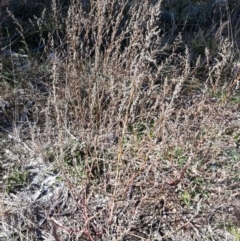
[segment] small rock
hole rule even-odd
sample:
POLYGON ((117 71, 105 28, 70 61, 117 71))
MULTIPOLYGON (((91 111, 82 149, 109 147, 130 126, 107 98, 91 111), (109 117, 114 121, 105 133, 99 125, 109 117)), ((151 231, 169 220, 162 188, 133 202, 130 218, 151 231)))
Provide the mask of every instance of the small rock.
POLYGON ((9 108, 10 106, 9 102, 7 101, 1 100, 0 98, 0 107, 5 108, 9 108))

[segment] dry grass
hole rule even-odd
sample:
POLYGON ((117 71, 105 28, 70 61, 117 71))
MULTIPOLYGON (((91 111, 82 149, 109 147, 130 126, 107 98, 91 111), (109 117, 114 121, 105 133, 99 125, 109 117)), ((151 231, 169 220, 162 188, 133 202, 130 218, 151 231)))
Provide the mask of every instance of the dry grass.
POLYGON ((0 114, 2 130, 0 134, 2 183, 0 209, 0 240, 131 240, 240 240, 239 148, 240 124, 240 105, 239 82, 235 69, 235 77, 231 72, 238 55, 232 36, 225 36, 226 25, 222 24, 212 32, 218 40, 212 48, 206 43, 204 54, 195 57, 194 49, 183 34, 169 33, 161 27, 161 1, 154 3, 117 0, 112 2, 102 1, 72 1, 68 9, 53 0, 52 10, 44 10, 41 21, 38 17, 32 23, 39 31, 46 44, 42 56, 34 56, 29 48, 17 17, 16 26, 29 55, 26 61, 12 56, 2 56, 0 103, 2 110, 0 114), (46 42, 43 29, 50 29, 46 42), (4 103, 10 103, 8 109, 4 103))

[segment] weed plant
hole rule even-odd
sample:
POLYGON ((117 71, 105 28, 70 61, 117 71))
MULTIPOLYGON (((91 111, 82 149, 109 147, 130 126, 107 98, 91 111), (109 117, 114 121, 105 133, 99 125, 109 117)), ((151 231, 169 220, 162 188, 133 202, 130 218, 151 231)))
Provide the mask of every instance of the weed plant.
POLYGON ((239 162, 240 158, 239 139, 240 132, 239 51, 239 24, 236 20, 240 7, 232 1, 170 1, 142 1, 104 0, 64 1, 52 0, 51 4, 29 1, 18 3, 25 12, 30 5, 34 13, 26 19, 7 0, 0 6, 6 18, 0 17, 5 27, 0 29, 1 43, 0 112, 1 168, 0 240, 140 240, 239 240, 240 228, 239 162), (7 5, 13 8, 5 11, 7 5), (20 53, 27 56, 21 59, 20 53), (17 53, 14 58, 13 51, 17 53))

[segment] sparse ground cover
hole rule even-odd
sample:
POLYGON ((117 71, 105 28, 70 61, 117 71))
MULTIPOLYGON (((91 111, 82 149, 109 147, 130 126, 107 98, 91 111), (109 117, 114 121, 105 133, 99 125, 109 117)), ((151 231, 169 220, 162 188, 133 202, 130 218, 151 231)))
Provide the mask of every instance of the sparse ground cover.
POLYGON ((141 240, 240 240, 240 197, 239 188, 240 134, 239 41, 238 20, 240 5, 234 1, 125 1, 117 0, 111 1, 79 1, 46 2, 30 1, 23 2, 7 1, 1 3, 1 27, 0 132, 0 188, 0 240, 120 240, 124 241, 141 240), (28 18, 24 18, 22 12, 30 10, 28 18))

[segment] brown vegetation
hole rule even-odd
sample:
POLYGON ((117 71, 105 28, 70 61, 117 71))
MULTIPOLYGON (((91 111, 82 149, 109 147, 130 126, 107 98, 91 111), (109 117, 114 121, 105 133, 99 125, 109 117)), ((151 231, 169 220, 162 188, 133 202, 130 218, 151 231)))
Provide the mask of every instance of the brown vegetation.
POLYGON ((8 31, 1 29, 0 125, 0 168, 1 172, 0 231, 0 240, 130 240, 240 240, 240 197, 239 190, 240 98, 237 62, 239 58, 238 40, 239 36, 236 18, 239 7, 232 8, 232 1, 208 5, 202 1, 193 1, 192 5, 184 1, 172 1, 172 5, 165 1, 92 1, 73 1, 53 1, 51 6, 30 1, 23 3, 34 8, 34 12, 41 14, 24 19, 14 11, 8 11, 8 31), (204 10, 203 19, 199 19, 199 9, 204 10))

